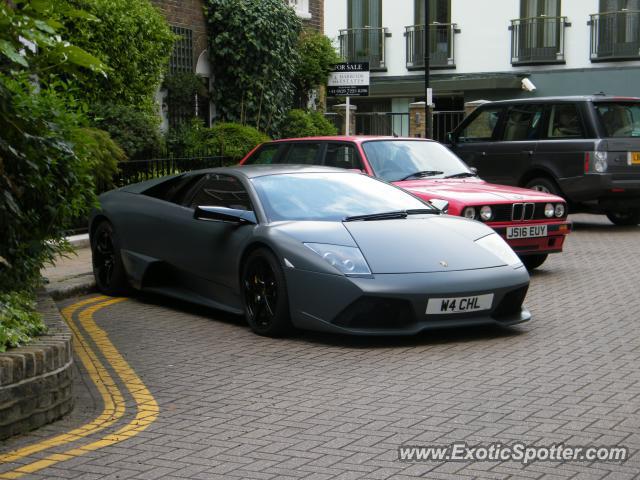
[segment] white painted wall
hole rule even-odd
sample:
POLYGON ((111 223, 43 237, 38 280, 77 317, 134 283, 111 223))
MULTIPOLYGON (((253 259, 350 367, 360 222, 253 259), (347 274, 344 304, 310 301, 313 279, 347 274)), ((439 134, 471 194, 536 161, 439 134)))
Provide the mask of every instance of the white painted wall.
MULTIPOLYGON (((463 31, 455 36, 455 48, 456 70, 432 71, 432 74, 447 73, 515 72, 522 71, 532 72, 558 69, 600 68, 614 66, 640 66, 640 61, 624 62, 591 63, 589 58, 590 38, 589 15, 598 12, 599 0, 562 0, 562 13, 572 25, 565 29, 565 65, 550 65, 514 67, 510 63, 511 33, 508 29, 511 20, 520 17, 519 0, 452 0, 452 20, 463 31)), ((387 39, 386 49, 387 72, 373 73, 374 76, 414 75, 420 72, 410 72, 406 68, 404 27, 414 23, 413 0, 383 0, 383 26, 387 27, 392 36, 387 39)), ((339 30, 347 27, 347 0, 324 0, 325 34, 331 38, 337 39, 339 30)))

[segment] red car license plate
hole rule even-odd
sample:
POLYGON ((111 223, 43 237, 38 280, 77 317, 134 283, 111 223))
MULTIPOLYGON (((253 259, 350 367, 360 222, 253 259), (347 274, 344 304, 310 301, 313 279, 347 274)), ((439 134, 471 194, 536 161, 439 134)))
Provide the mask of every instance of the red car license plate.
POLYGON ((507 239, 534 238, 539 237, 547 237, 547 225, 528 225, 530 226, 507 227, 506 236, 507 239))

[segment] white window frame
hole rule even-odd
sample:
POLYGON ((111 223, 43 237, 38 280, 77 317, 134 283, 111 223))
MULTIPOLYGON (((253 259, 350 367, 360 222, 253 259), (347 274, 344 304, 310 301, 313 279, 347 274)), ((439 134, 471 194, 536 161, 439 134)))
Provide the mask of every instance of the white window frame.
POLYGON ((288 0, 289 6, 293 8, 298 16, 303 19, 310 19, 312 16, 309 9, 309 0, 288 0))

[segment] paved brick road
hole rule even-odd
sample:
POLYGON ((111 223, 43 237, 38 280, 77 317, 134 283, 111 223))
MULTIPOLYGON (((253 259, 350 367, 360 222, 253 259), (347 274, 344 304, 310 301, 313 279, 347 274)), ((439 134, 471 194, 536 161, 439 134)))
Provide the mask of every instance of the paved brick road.
MULTIPOLYGON (((434 333, 406 339, 345 338, 305 333, 281 341, 256 337, 238 319, 144 295, 100 311, 95 317, 161 405, 159 418, 149 429, 129 440, 50 467, 29 478, 249 479, 454 478, 589 478, 632 479, 640 476, 640 228, 613 228, 603 217, 574 216, 576 232, 568 239, 565 254, 554 256, 533 277, 527 303, 535 318, 527 324, 510 330, 486 329, 434 333), (549 444, 627 445, 634 455, 625 463, 534 463, 524 467, 517 463, 402 463, 396 460, 398 445, 445 444, 456 441, 549 444)), ((87 377, 78 377, 78 404, 73 415, 36 433, 8 442, 0 448, 5 452, 85 422, 100 411, 101 405, 87 377)))

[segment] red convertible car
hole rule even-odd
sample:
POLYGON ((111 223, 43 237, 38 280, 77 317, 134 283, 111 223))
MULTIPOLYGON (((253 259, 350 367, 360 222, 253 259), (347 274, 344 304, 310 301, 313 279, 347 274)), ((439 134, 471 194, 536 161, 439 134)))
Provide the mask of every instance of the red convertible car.
POLYGON ((311 137, 296 139, 284 139, 258 145, 239 164, 293 164, 322 165, 357 170, 392 183, 435 205, 451 214, 481 221, 491 227, 500 234, 520 257, 528 269, 533 269, 541 265, 550 253, 561 252, 566 235, 571 231, 571 223, 567 221, 567 206, 564 199, 555 195, 532 190, 487 183, 479 178, 475 172, 447 148, 435 141, 415 138, 373 137, 311 137))

